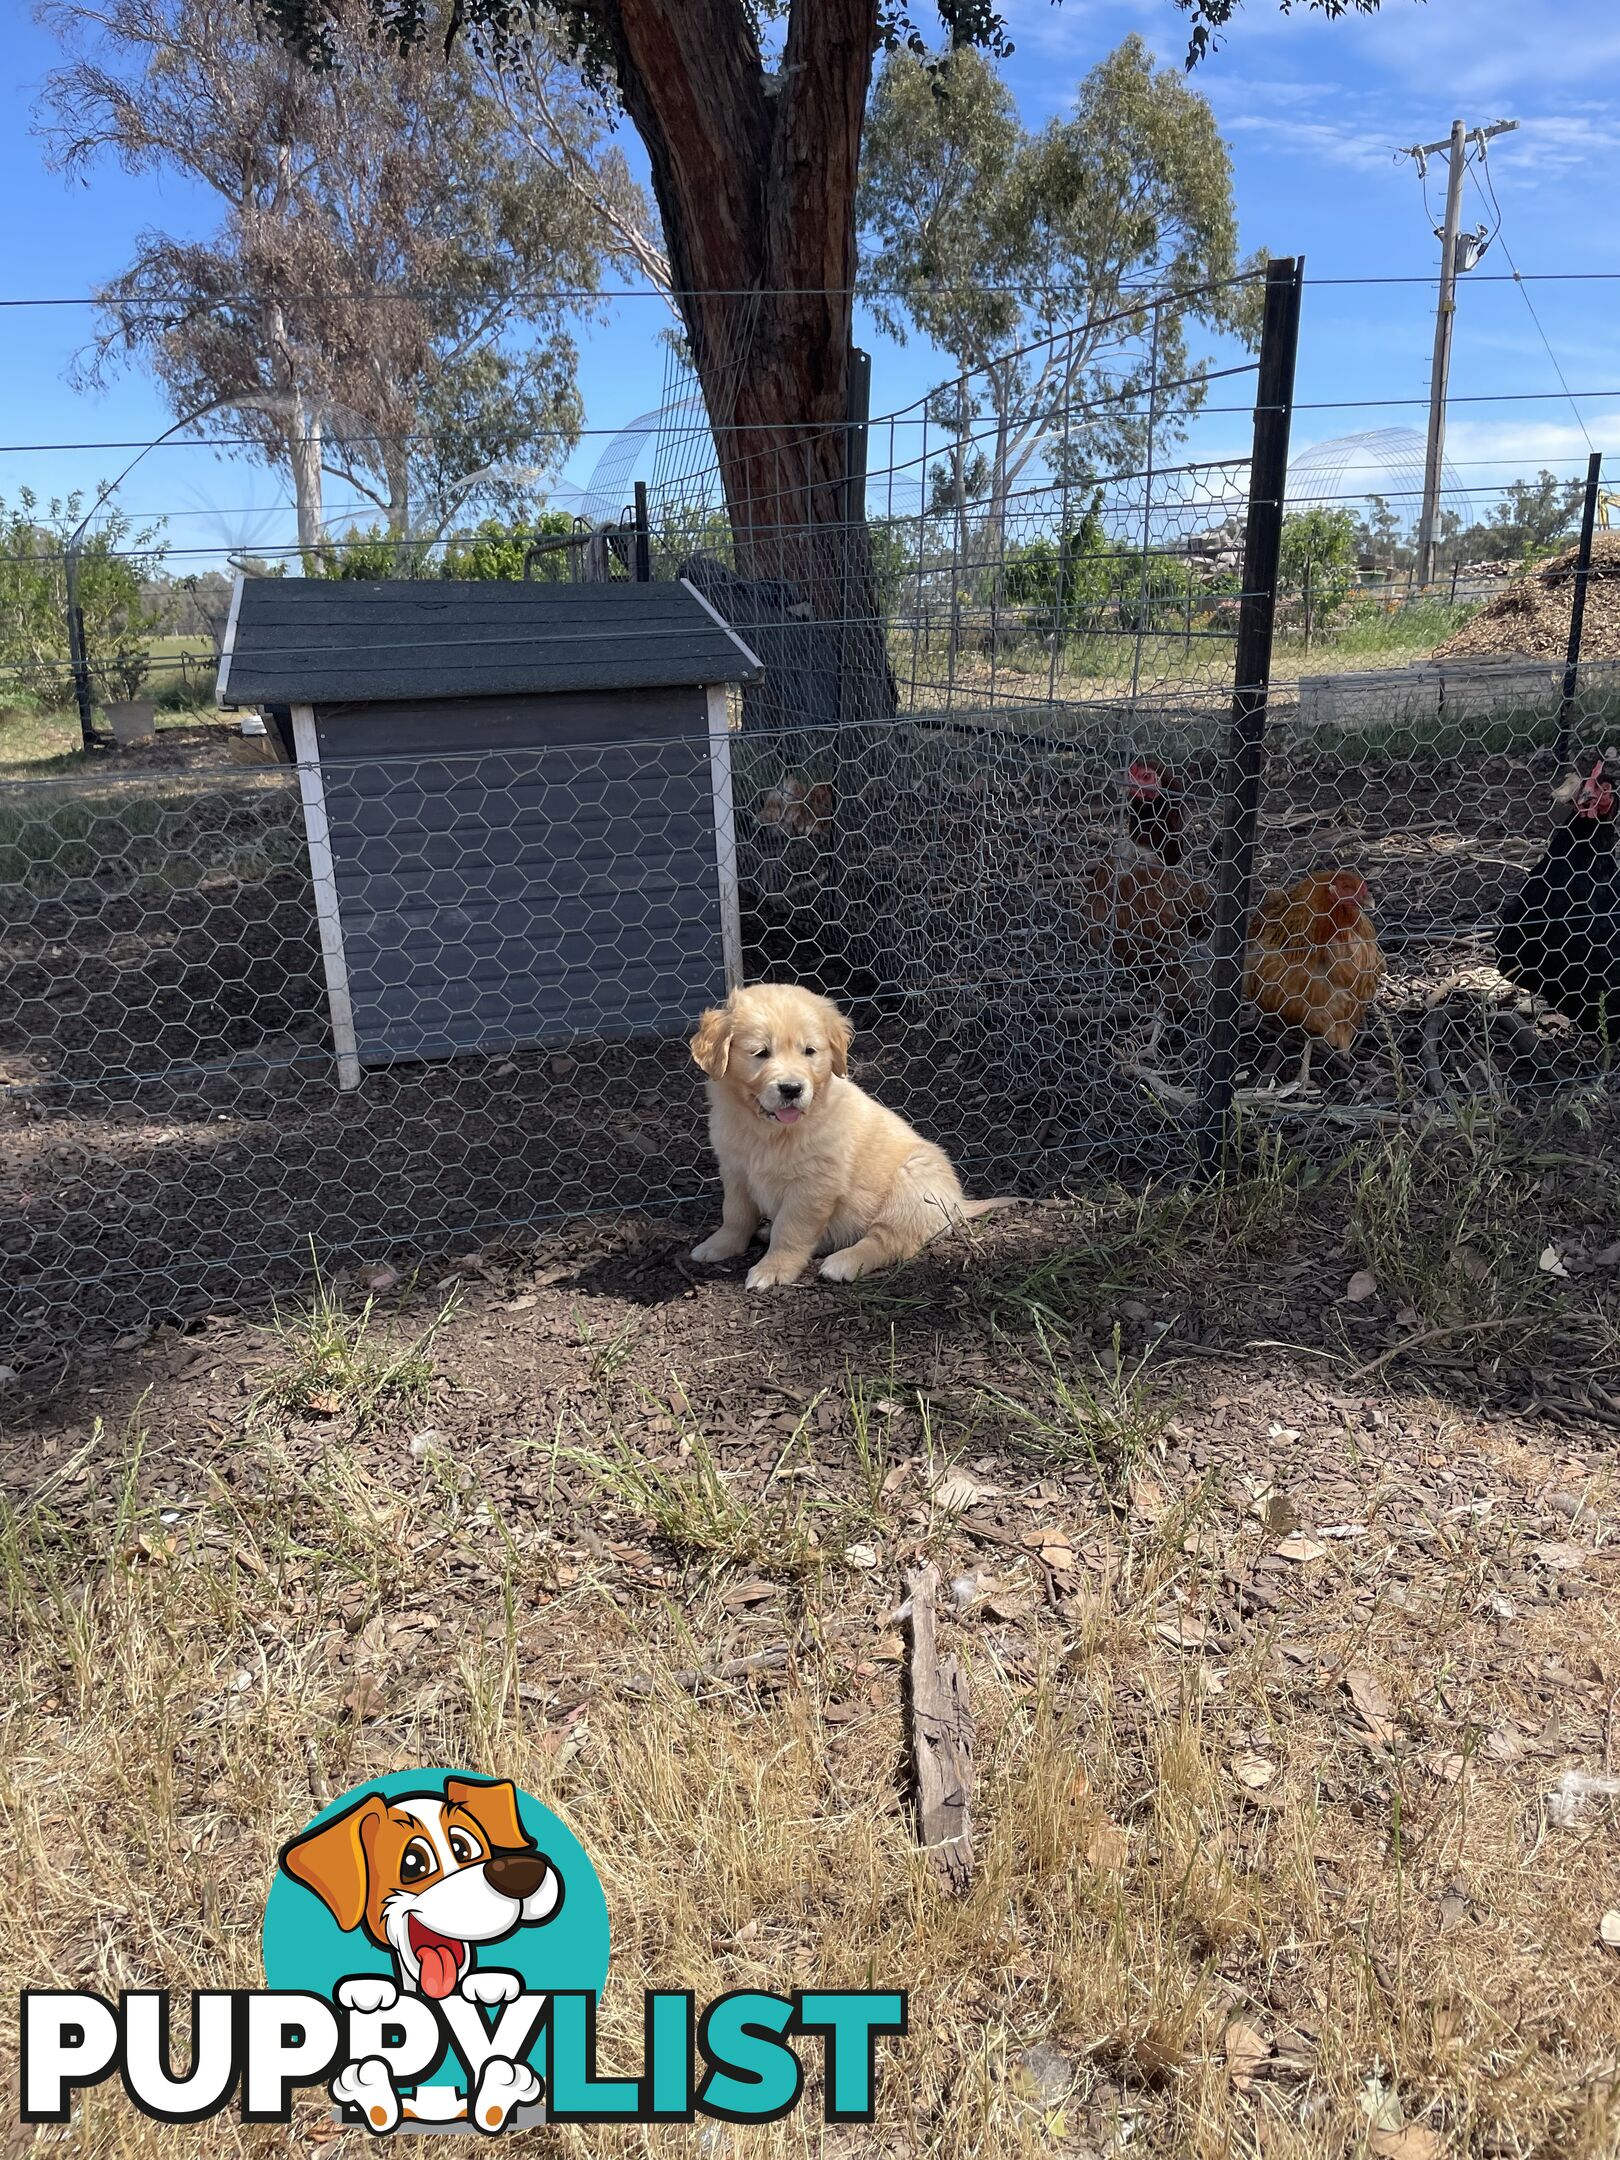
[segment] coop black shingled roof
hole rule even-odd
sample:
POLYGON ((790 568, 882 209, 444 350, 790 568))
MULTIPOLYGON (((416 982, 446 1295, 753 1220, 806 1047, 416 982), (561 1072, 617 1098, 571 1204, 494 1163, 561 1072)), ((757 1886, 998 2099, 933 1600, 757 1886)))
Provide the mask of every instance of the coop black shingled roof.
POLYGON ((402 581, 240 578, 220 673, 219 702, 232 706, 314 704, 652 688, 756 681, 762 672, 754 654, 684 583, 568 583, 436 580, 402 581))

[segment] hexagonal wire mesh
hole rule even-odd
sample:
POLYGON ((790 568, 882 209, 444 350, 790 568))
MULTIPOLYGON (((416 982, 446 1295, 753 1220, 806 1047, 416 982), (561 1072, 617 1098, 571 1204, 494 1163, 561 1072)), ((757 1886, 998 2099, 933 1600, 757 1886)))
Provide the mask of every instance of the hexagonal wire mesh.
MULTIPOLYGON (((1250 467, 1215 421, 1246 429, 1253 363, 1229 371, 1238 397, 1213 398, 1209 378, 1162 379, 1153 308, 1142 308, 1125 406, 1140 456, 1087 462, 1086 397, 1048 352, 1022 356, 1056 417, 1014 487, 995 441, 1007 414, 969 380, 838 445, 840 459, 885 436, 891 461, 865 482, 872 518, 801 515, 825 461, 794 483, 794 517, 752 499, 726 517, 720 474, 685 455, 662 460, 651 523, 658 574, 686 573, 762 652, 768 680, 732 713, 730 790, 714 815, 715 884, 702 910, 735 908, 732 966, 821 988, 853 1011, 857 1076, 955 1156, 972 1191, 1048 1192, 1099 1167, 1124 1175, 1189 1165, 1210 1107, 1213 918, 1241 822, 1231 722, 1250 467), (988 492, 967 489, 981 439, 990 441, 988 492)), ((712 786, 709 746, 623 742, 487 755, 322 760, 330 800, 362 799, 399 844, 344 897, 363 917, 404 922, 405 1036, 341 1087, 299 776, 283 765, 14 783, 0 802, 1 1078, 0 1230, 12 1356, 296 1280, 310 1261, 460 1249, 576 1212, 711 1207, 714 1183, 685 1036, 716 967, 693 952, 669 862, 712 786), (456 871, 454 905, 400 906, 424 864, 456 871), (469 929, 517 891, 517 923, 473 960, 469 929)), ((1251 879, 1242 904, 1233 1078, 1252 1114, 1327 1140, 1439 1096, 1529 1097, 1607 1072, 1608 1000, 1615 994, 1614 801, 1601 778, 1556 830, 1555 783, 1619 736, 1620 669, 1587 666, 1572 704, 1560 670, 1519 665, 1305 681, 1272 697, 1251 879), (1313 897, 1301 881, 1341 870, 1347 881, 1313 897)))

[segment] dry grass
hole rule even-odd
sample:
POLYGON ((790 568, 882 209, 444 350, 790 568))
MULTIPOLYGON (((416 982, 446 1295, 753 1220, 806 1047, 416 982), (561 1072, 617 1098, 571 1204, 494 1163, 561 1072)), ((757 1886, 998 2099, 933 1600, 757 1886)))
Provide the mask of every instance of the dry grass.
MULTIPOLYGON (((502 1526, 406 1439, 297 1457, 280 1438, 232 1433, 155 1476, 140 1423, 57 1458, 0 1530, 8 1653, 0 1732, 7 1857, 0 1929, 9 2020, 17 1985, 256 1985, 261 1908, 279 1843, 334 1792, 391 1769, 442 1760, 509 1774, 570 1818, 604 1875, 615 1938, 602 2035, 608 2061, 635 2065, 641 1988, 896 1984, 911 1990, 911 2037, 889 2045, 874 2130, 825 2132, 812 2108, 768 2130, 538 2133, 555 2150, 895 2151, 958 2160, 1071 2152, 1289 2156, 1487 2154, 1612 2153, 1620 1989, 1593 1930, 1614 1896, 1612 1818, 1554 1829, 1540 1803, 1551 1773, 1533 1752, 1503 1760, 1482 1742, 1514 1705, 1487 1656, 1501 1549, 1466 1507, 1430 1527, 1416 1589, 1397 1548, 1346 1543, 1318 1564, 1301 1624, 1234 1609, 1231 1585, 1275 1540, 1253 1509, 1206 1485, 1186 1504, 1135 1479, 1052 1614, 1033 1593, 946 1624, 967 1668, 979 1731, 978 1878, 966 1901, 945 1900, 918 1859, 897 1778, 900 1640, 884 1610, 935 1466, 871 1460, 866 1491, 890 1576, 801 1575, 759 1621, 794 1649, 784 1671, 693 1695, 666 1677, 702 1661, 728 1620, 726 1560, 768 1565, 780 1552, 708 1549, 691 1575, 647 1570, 612 1519, 569 1520, 558 1496, 526 1526, 502 1526), (1345 1677, 1367 1674, 1388 1698, 1381 1732, 1351 1708, 1345 1677)), ((214 2122, 177 2141, 105 2088, 86 2096, 69 2149, 113 2156, 350 2150, 310 2105, 287 2133, 214 2122)), ((1518 1663, 1620 1682, 1620 1611, 1553 1599, 1515 1618, 1518 1663)), ((681 1529, 695 1486, 728 1534, 742 1511, 713 1459, 649 1475, 604 1445, 632 1530, 681 1529)), ((1070 1425, 1103 1383, 1051 1348, 1016 1381, 1025 1413, 1070 1425)), ((1116 1365, 1111 1403, 1145 1419, 1144 1386, 1116 1365)), ((1125 1470, 1152 1457, 1151 1419, 1125 1470)), ((851 1383, 869 1425, 873 1386, 851 1383)))
POLYGON ((454 1288, 425 1327, 403 1344, 391 1342, 374 1326, 375 1298, 367 1296, 357 1312, 351 1313, 323 1276, 312 1251, 314 1290, 308 1306, 274 1310, 269 1330, 278 1358, 261 1380, 250 1404, 249 1423, 310 1414, 360 1423, 383 1408, 396 1409, 425 1401, 433 1385, 433 1344, 455 1310, 459 1294, 454 1288))

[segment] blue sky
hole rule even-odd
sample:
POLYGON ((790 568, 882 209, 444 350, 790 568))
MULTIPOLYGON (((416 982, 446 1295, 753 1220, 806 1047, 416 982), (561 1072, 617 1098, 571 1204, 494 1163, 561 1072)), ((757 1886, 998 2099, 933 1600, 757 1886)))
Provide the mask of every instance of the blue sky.
MULTIPOLYGON (((1379 16, 1331 23, 1248 0, 1229 38, 1198 74, 1232 149, 1243 244, 1306 255, 1309 275, 1298 394, 1295 449, 1360 428, 1423 422, 1419 404, 1355 412, 1353 400, 1421 400, 1427 388, 1435 255, 1416 175, 1394 146, 1443 136, 1456 113, 1473 122, 1513 116, 1523 124, 1491 153, 1504 230, 1482 271, 1535 273, 1620 272, 1620 231, 1605 211, 1620 101, 1620 12, 1607 0, 1386 0, 1379 16)), ((1620 448, 1620 282, 1512 284, 1474 277, 1461 292, 1448 449, 1460 478, 1488 498, 1506 474, 1549 463, 1568 475, 1584 467, 1587 443, 1526 303, 1527 290, 1571 389, 1588 392, 1580 411, 1595 446, 1620 448)), ((77 295, 122 266, 143 227, 200 235, 215 221, 206 193, 173 177, 130 180, 109 169, 73 186, 46 170, 30 111, 55 47, 13 1, 6 107, 0 117, 0 196, 9 212, 0 288, 7 297, 77 295)), ((0 342, 0 390, 7 443, 151 438, 171 417, 139 374, 92 399, 70 389, 64 374, 90 323, 83 309, 8 309, 0 342)), ((1017 49, 1006 70, 1028 123, 1063 111, 1086 68, 1134 28, 1169 62, 1180 61, 1186 20, 1165 0, 1012 0, 1007 9, 1017 49)), ((292 537, 277 476, 195 447, 157 449, 123 487, 121 501, 137 513, 169 512, 176 545, 269 547, 292 537)), ((663 372, 656 302, 625 301, 611 329, 586 335, 582 376, 590 427, 611 430, 659 402, 663 372)), ((0 495, 27 481, 43 494, 97 485, 129 452, 0 452, 0 495)), ((874 412, 902 406, 942 370, 923 348, 899 350, 864 324, 874 359, 874 412)), ((1216 454, 1242 445, 1245 421, 1209 420, 1200 445, 1216 454)), ((571 460, 569 479, 586 480, 603 439, 589 437, 571 460)), ((1471 191, 1464 223, 1486 216, 1487 205, 1471 191)), ((1430 178, 1436 215, 1444 184, 1430 178)))

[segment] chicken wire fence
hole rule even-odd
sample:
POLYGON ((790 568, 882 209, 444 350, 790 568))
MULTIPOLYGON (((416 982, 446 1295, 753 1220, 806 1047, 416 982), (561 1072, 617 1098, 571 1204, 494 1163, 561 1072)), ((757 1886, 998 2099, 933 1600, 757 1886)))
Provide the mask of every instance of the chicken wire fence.
POLYGON ((1428 670, 1263 691, 1292 358, 1271 339, 1241 390, 1255 416, 1255 457, 1188 456, 1215 416, 1183 411, 1180 458, 1087 486, 1086 510, 1114 545, 1076 547, 1062 470, 966 522, 953 483, 892 513, 911 536, 885 556, 885 512, 924 445, 866 482, 871 537, 854 518, 816 566, 799 529, 741 562, 697 513, 705 475, 663 472, 651 522, 656 569, 688 574, 762 651, 766 686, 734 700, 721 788, 713 739, 564 744, 478 757, 476 787, 437 782, 468 751, 321 762, 329 801, 360 794, 385 841, 343 893, 345 910, 381 910, 428 867, 455 871, 456 901, 415 912, 401 1043, 341 1084, 322 905, 298 771, 247 742, 232 767, 115 766, 7 786, 0 804, 0 1244, 10 1362, 296 1283, 320 1265, 461 1251, 591 1211, 681 1212, 706 1230, 716 1187, 686 1035, 729 977, 800 980, 841 1000, 856 1022, 854 1075, 953 1154, 971 1192, 1051 1193, 1091 1174, 1184 1173, 1230 1126, 1226 1104, 1334 1148, 1351 1128, 1465 1100, 1519 1101, 1606 1079, 1608 992, 1586 995, 1612 961, 1614 799, 1558 803, 1559 781, 1620 737, 1620 668, 1585 667, 1573 700, 1558 669, 1428 670), (1099 552, 1130 559, 1134 587, 1108 569, 1070 614, 1070 569, 1099 552), (470 928, 500 908, 507 932, 472 965, 470 928), (1308 902, 1303 881, 1338 871, 1348 888, 1308 902), (1211 567, 1170 583, 1151 558, 1211 567))

